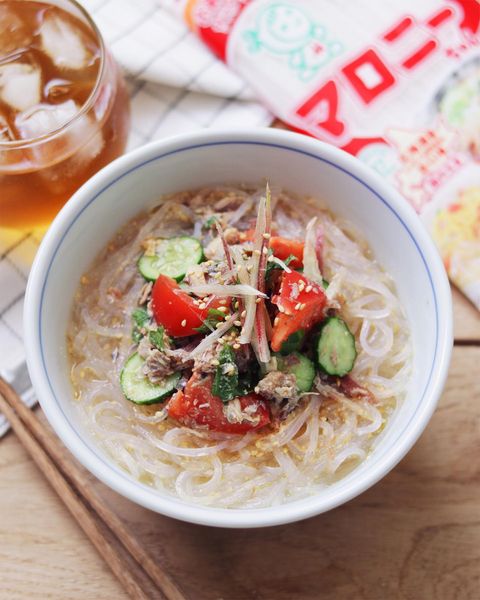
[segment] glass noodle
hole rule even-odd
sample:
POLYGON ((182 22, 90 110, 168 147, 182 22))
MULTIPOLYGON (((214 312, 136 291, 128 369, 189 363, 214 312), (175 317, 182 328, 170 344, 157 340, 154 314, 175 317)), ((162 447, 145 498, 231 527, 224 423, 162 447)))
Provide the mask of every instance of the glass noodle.
POLYGON ((168 419, 162 404, 141 407, 127 401, 120 390, 119 377, 124 362, 132 351, 131 316, 144 281, 136 269, 142 241, 150 236, 163 237, 198 234, 211 206, 231 224, 247 230, 254 216, 263 187, 255 189, 225 187, 183 193, 167 198, 152 213, 140 215, 120 231, 106 247, 83 278, 75 300, 68 335, 72 380, 78 410, 89 431, 102 450, 134 478, 186 501, 208 506, 243 508, 272 506, 313 494, 345 474, 367 456, 377 435, 382 431, 389 417, 405 396, 411 369, 412 357, 409 328, 391 279, 377 262, 360 234, 310 199, 299 200, 279 190, 272 190, 274 224, 279 235, 305 240, 305 227, 316 216, 324 231, 322 275, 330 282, 331 292, 341 302, 341 314, 355 336, 358 354, 352 374, 354 380, 371 391, 375 398, 374 403, 367 398, 351 400, 317 380, 313 391, 305 395, 298 407, 276 429, 236 435, 189 429, 168 419))

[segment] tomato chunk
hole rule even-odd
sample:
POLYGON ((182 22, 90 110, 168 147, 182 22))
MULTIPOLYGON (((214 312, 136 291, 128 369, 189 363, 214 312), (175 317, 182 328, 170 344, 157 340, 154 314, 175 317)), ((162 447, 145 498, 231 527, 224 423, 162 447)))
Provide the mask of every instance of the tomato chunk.
POLYGON ((308 329, 323 319, 326 305, 326 297, 322 286, 312 282, 302 274, 292 271, 291 273, 283 272, 279 294, 272 297, 272 303, 278 306, 279 312, 274 322, 271 343, 272 350, 276 352, 280 350, 282 345, 291 334, 301 329, 308 329))
POLYGON ((290 256, 294 256, 289 265, 291 268, 296 269, 303 266, 303 257, 304 243, 296 240, 292 240, 278 236, 272 236, 269 245, 272 250, 274 255, 283 261, 284 261, 290 256))
POLYGON ((164 326, 166 331, 170 336, 177 337, 184 337, 197 334, 196 328, 200 327, 208 315, 208 311, 213 308, 217 308, 221 305, 219 299, 214 297, 207 303, 205 308, 201 309, 195 304, 194 299, 181 289, 175 280, 165 275, 160 275, 153 286, 152 293, 152 308, 156 322, 164 326))
MULTIPOLYGON (((288 265, 294 269, 301 268, 303 265, 303 257, 304 243, 297 240, 293 240, 279 236, 272 236, 269 242, 269 246, 275 256, 284 261, 290 256, 295 256, 288 265)), ((253 241, 255 233, 253 229, 249 229, 244 234, 244 240, 253 241)))
POLYGON ((232 423, 228 421, 224 413, 224 404, 221 399, 211 393, 212 383, 212 376, 203 377, 199 374, 193 374, 183 391, 178 391, 170 400, 167 406, 169 416, 190 427, 194 428, 199 425, 206 426, 210 430, 228 433, 244 433, 251 430, 257 430, 270 423, 270 413, 266 402, 254 393, 239 397, 240 405, 243 411, 249 407, 255 407, 250 409, 250 414, 255 421, 244 420, 238 423, 232 423))

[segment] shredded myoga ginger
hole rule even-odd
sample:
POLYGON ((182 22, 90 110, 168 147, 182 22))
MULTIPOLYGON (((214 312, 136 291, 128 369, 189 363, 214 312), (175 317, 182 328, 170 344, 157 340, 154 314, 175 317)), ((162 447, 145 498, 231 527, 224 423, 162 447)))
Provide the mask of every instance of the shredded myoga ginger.
POLYGON ((311 198, 301 199, 283 191, 224 186, 183 192, 161 199, 157 207, 124 225, 82 277, 67 333, 76 408, 98 447, 132 477, 164 493, 204 506, 239 508, 265 507, 307 497, 339 479, 365 459, 396 407, 404 400, 410 376, 412 356, 409 328, 390 276, 380 267, 362 236, 311 198))

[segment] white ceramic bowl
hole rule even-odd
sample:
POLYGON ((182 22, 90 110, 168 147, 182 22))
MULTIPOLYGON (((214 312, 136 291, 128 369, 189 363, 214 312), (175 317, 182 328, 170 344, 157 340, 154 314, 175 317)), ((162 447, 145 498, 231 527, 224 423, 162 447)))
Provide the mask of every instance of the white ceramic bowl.
POLYGON ((118 159, 98 173, 79 190, 57 216, 40 247, 31 272, 25 302, 25 327, 28 364, 32 380, 43 410, 59 437, 82 464, 107 485, 136 503, 172 517, 201 524, 230 527, 255 527, 291 522, 324 512, 345 502, 367 489, 385 475, 411 448, 427 424, 435 408, 447 375, 452 343, 451 293, 444 270, 434 246, 416 214, 398 194, 368 168, 348 154, 306 136, 270 129, 259 129, 245 132, 204 132, 181 136, 153 143, 118 159), (344 478, 320 493, 302 500, 264 509, 218 509, 189 504, 143 485, 125 473, 100 450, 80 425, 74 411, 67 359, 65 333, 73 296, 81 275, 116 230, 142 209, 154 205, 162 194, 216 183, 235 182, 258 182, 265 178, 296 193, 322 198, 336 214, 348 218, 366 235, 379 261, 393 277, 411 326, 414 346, 414 372, 407 398, 388 424, 370 456, 344 478))

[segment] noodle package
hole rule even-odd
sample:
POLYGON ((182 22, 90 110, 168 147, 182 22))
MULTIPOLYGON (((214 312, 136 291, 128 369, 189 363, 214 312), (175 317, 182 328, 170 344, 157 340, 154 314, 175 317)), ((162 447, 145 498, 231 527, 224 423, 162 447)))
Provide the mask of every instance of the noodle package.
POLYGON ((323 0, 189 0, 176 3, 189 25, 212 50, 249 84, 256 94, 276 116, 293 128, 335 145, 353 154, 391 182, 420 215, 436 242, 451 280, 480 308, 480 79, 480 4, 474 0, 405 0, 401 2, 369 0, 323 0))

